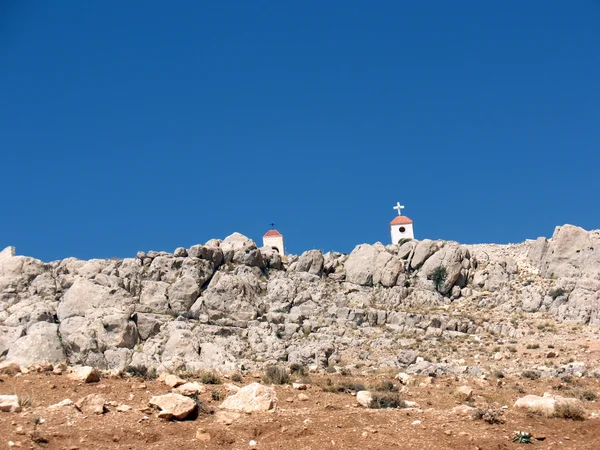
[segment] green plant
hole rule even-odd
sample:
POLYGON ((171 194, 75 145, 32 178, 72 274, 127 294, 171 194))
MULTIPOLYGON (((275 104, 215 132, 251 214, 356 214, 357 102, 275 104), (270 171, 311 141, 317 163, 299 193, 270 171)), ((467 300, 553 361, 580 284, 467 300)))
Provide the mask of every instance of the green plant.
POLYGON ((438 291, 445 281, 447 277, 447 270, 444 266, 440 265, 435 268, 431 274, 431 279, 434 283, 435 286, 438 291))
POLYGON ((279 385, 288 384, 290 381, 290 377, 286 368, 285 367, 272 365, 272 366, 267 367, 262 381, 266 384, 274 384, 279 385))
POLYGON ((516 434, 512 440, 512 442, 517 442, 521 444, 530 444, 532 443, 531 439, 532 439, 531 433, 528 432, 518 431, 517 430, 516 434))
POLYGON ((398 387, 392 382, 388 380, 389 381, 384 381, 377 385, 373 387, 372 386, 372 390, 382 392, 398 392, 398 387))

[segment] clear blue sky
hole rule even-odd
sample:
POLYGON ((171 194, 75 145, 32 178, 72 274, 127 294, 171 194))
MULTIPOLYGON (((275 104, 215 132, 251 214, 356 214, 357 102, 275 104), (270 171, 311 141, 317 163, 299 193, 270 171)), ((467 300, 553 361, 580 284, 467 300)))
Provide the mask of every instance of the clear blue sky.
POLYGON ((396 200, 407 206, 403 213, 414 219, 416 237, 474 242, 515 242, 552 234, 555 226, 569 222, 589 229, 600 228, 600 3, 596 1, 442 1, 420 2, 128 1, 0 1, 0 248, 15 244, 18 253, 44 259, 131 256, 138 250, 169 250, 240 232, 259 242, 273 220, 286 238, 287 249, 295 254, 310 249, 348 251, 361 242, 389 242, 389 221, 393 219, 396 200))

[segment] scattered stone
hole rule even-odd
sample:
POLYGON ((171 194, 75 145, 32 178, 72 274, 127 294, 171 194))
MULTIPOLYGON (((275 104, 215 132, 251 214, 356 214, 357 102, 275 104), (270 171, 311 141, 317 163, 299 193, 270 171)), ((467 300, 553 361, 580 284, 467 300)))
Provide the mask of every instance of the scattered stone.
POLYGON ((466 405, 459 405, 455 407, 450 411, 454 414, 462 416, 471 416, 472 414, 476 409, 476 408, 466 405))
POLYGON ((15 362, 9 362, 5 361, 0 363, 0 374, 5 375, 13 376, 21 372, 21 368, 19 364, 15 362))
POLYGON ((211 435, 204 429, 198 429, 196 433, 196 439, 197 439, 202 442, 209 442, 211 439, 211 435))
POLYGON ((103 414, 107 411, 106 406, 106 400, 101 396, 97 394, 89 394, 76 402, 75 405, 78 410, 87 415, 95 414, 99 415, 103 414))
POLYGON ((277 405, 277 399, 276 392, 274 388, 262 385, 258 383, 252 383, 240 389, 237 393, 226 398, 220 407, 229 410, 245 412, 266 411, 275 409, 277 405))
POLYGON ((100 378, 100 372, 95 368, 88 366, 82 366, 80 367, 74 367, 71 373, 67 375, 69 379, 86 383, 99 382, 100 378))
POLYGON ((117 412, 127 412, 132 410, 133 409, 132 406, 124 404, 117 406, 116 409, 117 412))
POLYGON ((304 383, 292 383, 292 388, 298 390, 306 390, 308 389, 308 385, 304 383))
POLYGON ((308 395, 304 394, 305 393, 301 393, 299 394, 298 395, 298 400, 303 401, 308 401, 309 399, 308 395))
POLYGON ((371 392, 363 390, 356 393, 356 399, 358 403, 362 406, 369 408, 373 400, 373 396, 371 392))
POLYGON ((178 386, 172 390, 172 392, 178 394, 190 397, 202 393, 206 392, 206 387, 196 382, 189 382, 178 386))
POLYGON ((49 406, 49 408, 55 409, 58 408, 74 406, 74 402, 70 399, 66 398, 68 399, 65 399, 60 402, 49 406))
POLYGON ((456 389, 455 394, 461 401, 468 401, 472 399, 473 391, 472 387, 466 386, 461 386, 456 389))
POLYGON ((230 425, 241 417, 241 414, 236 412, 221 410, 217 410, 214 415, 216 422, 225 425, 230 425))
POLYGON ((159 417, 169 420, 173 418, 179 420, 183 420, 196 410, 196 402, 188 397, 178 394, 171 393, 163 395, 151 397, 149 404, 160 409, 159 417))
POLYGON ((172 388, 182 385, 186 383, 186 381, 176 375, 172 374, 167 374, 165 377, 164 381, 166 385, 172 388))
POLYGON ((0 411, 5 412, 21 412, 21 407, 19 401, 18 395, 0 395, 0 411))

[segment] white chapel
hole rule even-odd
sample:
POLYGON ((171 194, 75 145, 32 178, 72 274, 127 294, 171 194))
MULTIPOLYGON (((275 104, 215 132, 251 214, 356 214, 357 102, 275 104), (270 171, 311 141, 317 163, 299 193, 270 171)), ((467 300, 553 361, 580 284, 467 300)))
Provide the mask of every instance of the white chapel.
POLYGON ((393 219, 390 223, 390 227, 391 239, 392 244, 397 244, 400 240, 405 239, 414 239, 414 235, 413 222, 409 217, 403 215, 401 210, 405 207, 398 202, 397 201, 397 205, 392 208, 398 211, 398 216, 393 219))
POLYGON ((277 251, 282 257, 284 254, 284 241, 283 236, 280 232, 275 229, 270 229, 272 230, 267 231, 263 237, 263 245, 271 248, 277 251))

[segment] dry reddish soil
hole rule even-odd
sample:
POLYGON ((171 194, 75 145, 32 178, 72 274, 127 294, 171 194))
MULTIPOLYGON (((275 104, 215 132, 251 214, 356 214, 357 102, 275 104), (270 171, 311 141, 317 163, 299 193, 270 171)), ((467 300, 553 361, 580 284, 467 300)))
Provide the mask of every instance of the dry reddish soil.
MULTIPOLYGON (((529 431, 535 437, 544 439, 533 443, 534 448, 600 449, 600 403, 586 401, 585 406, 591 418, 581 421, 543 417, 524 412, 512 407, 515 400, 526 394, 542 395, 546 391, 568 396, 586 390, 600 394, 600 385, 596 379, 575 379, 566 383, 559 380, 528 380, 517 377, 485 380, 458 380, 452 377, 435 378, 433 384, 405 387, 401 397, 419 404, 417 408, 376 410, 360 407, 351 393, 326 393, 321 387, 329 377, 332 382, 355 381, 370 386, 392 378, 390 373, 363 377, 311 375, 311 386, 305 392, 309 400, 299 401, 297 391, 288 386, 276 386, 279 403, 275 412, 242 414, 229 425, 224 424, 218 406, 220 401, 212 400, 212 390, 225 392, 225 388, 219 385, 211 386, 200 398, 207 411, 193 420, 169 421, 157 418, 157 412, 148 409, 148 400, 153 395, 168 393, 170 389, 161 381, 132 378, 104 378, 98 383, 84 384, 70 380, 65 376, 48 373, 1 377, 0 394, 18 394, 25 405, 22 413, 0 413, 0 448, 9 448, 11 440, 15 448, 88 449, 248 449, 250 441, 256 441, 255 449, 308 449, 497 449, 518 448, 524 445, 510 442, 516 430, 529 431), (454 394, 456 387, 468 383, 474 390, 473 406, 505 406, 502 424, 492 424, 455 414, 450 410, 460 403, 454 394), (101 394, 112 404, 104 415, 85 416, 72 406, 48 410, 48 406, 69 398, 75 401, 91 393, 101 394), (134 408, 127 412, 116 412, 116 405, 128 404, 134 408), (196 438, 198 430, 203 438, 207 441, 196 438)), ((257 380, 251 377, 246 377, 240 386, 257 380)))

